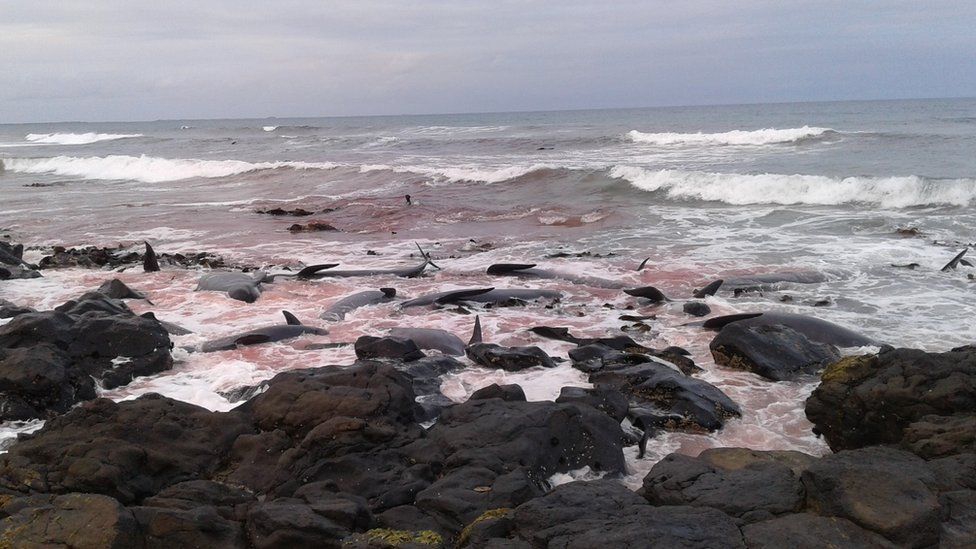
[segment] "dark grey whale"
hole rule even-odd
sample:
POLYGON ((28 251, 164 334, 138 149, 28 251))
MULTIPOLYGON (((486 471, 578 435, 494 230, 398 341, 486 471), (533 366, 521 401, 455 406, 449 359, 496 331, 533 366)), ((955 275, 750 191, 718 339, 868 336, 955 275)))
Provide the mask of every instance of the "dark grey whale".
POLYGON ((304 325, 293 315, 287 311, 282 311, 287 323, 280 325, 265 326, 242 333, 221 338, 203 343, 198 350, 202 352, 210 352, 233 349, 239 346, 252 345, 290 339, 305 334, 324 335, 328 333, 325 329, 304 325))
POLYGON ((389 335, 394 337, 408 339, 414 342, 419 349, 432 349, 437 350, 446 355, 455 356, 464 355, 467 346, 482 342, 482 333, 480 317, 476 315, 471 337, 467 345, 455 335, 444 330, 423 328, 391 328, 389 335))
POLYGON ((407 278, 413 278, 422 275, 428 265, 440 269, 432 260, 429 255, 418 245, 421 255, 424 260, 421 264, 413 267, 390 269, 367 269, 345 270, 332 270, 337 264, 314 265, 305 268, 294 275, 287 275, 279 274, 274 276, 293 276, 304 280, 339 277, 349 277, 372 276, 389 275, 407 278))
POLYGON ((393 288, 381 288, 378 290, 370 290, 356 293, 345 297, 336 302, 320 315, 321 319, 333 321, 340 321, 344 319, 346 313, 363 306, 387 302, 393 300, 396 296, 396 290, 393 288))
POLYGON ((557 299, 562 297, 562 293, 554 290, 534 289, 519 289, 474 288, 476 289, 467 289, 451 290, 417 297, 401 304, 401 308, 434 304, 444 304, 460 302, 497 303, 513 300, 528 301, 538 299, 557 299))
POLYGON ((555 279, 566 280, 578 284, 610 289, 624 289, 626 285, 619 282, 597 277, 581 276, 562 272, 536 268, 536 264, 519 264, 499 263, 490 265, 485 272, 490 275, 501 276, 513 276, 529 278, 555 279))
POLYGON ((772 312, 761 312, 757 313, 743 313, 710 318, 702 323, 703 328, 719 330, 726 325, 734 322, 749 325, 759 326, 768 325, 784 325, 802 334, 813 341, 844 347, 857 347, 869 345, 878 345, 879 343, 854 331, 821 319, 809 316, 790 313, 772 312))
POLYGON ((217 291, 226 292, 231 298, 249 303, 253 303, 261 294, 260 284, 268 279, 268 275, 262 271, 258 271, 253 274, 239 272, 219 272, 206 274, 199 279, 196 291, 217 291))

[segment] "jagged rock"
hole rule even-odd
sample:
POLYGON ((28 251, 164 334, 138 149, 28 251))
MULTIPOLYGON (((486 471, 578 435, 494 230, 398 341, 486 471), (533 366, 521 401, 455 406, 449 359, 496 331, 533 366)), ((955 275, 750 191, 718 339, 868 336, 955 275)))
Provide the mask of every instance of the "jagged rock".
POLYGON ((288 501, 272 501, 257 504, 252 507, 248 515, 247 526, 248 538, 254 548, 276 548, 280 547, 299 548, 341 548, 343 539, 351 533, 333 521, 316 513, 311 507, 306 504, 288 501))
POLYGON ((894 549, 896 546, 880 536, 864 529, 845 519, 836 517, 824 517, 803 513, 797 513, 743 526, 742 531, 746 545, 751 549, 780 549, 790 547, 800 548, 829 547, 843 548, 845 547, 871 549, 894 549))
POLYGON ((19 306, 6 300, 0 299, 0 319, 11 318, 23 314, 34 312, 36 312, 36 310, 32 308, 19 306))
POLYGON ((910 349, 890 349, 875 355, 847 357, 828 367, 823 374, 821 383, 806 402, 806 414, 834 451, 878 444, 900 444, 929 458, 976 451, 971 430, 966 432, 976 412, 976 347, 963 347, 946 353, 931 353, 910 349))
POLYGON ((95 494, 73 493, 50 498, 50 504, 32 505, 21 509, 15 514, 0 521, 0 547, 58 547, 123 549, 140 546, 142 541, 136 521, 131 512, 113 498, 95 494))
POLYGON ((129 287, 119 279, 113 279, 102 284, 97 291, 111 298, 118 299, 147 299, 144 295, 134 290, 129 287))
POLYGON ((509 371, 518 371, 537 366, 552 368, 556 366, 551 357, 539 348, 534 346, 518 347, 504 347, 496 344, 482 343, 477 343, 468 346, 465 350, 466 355, 477 364, 489 368, 497 368, 509 371))
POLYGON ((242 549, 247 547, 243 524, 220 515, 214 507, 201 505, 190 509, 183 509, 148 507, 130 507, 131 511, 140 528, 140 535, 146 549, 166 549, 174 547, 193 547, 213 549, 242 549))
POLYGON ((238 435, 252 430, 239 415, 213 413, 202 408, 153 394, 147 394, 135 400, 116 403, 106 399, 91 401, 47 422, 41 430, 13 445, 6 454, 0 454, 0 486, 19 491, 27 489, 52 493, 87 492, 108 495, 128 504, 156 494, 163 488, 183 481, 209 477, 214 472, 238 435))
POLYGON ((96 398, 95 384, 91 376, 82 369, 74 366, 68 354, 51 344, 43 343, 30 347, 0 349, 0 421, 25 420, 36 418, 46 419, 65 412, 77 402, 96 398))
POLYGON ((885 447, 871 447, 862 449, 845 451, 824 457, 805 470, 801 476, 806 493, 807 506, 819 515, 842 517, 881 535, 900 546, 911 547, 929 547, 939 542, 940 505, 934 490, 937 484, 936 477, 925 461, 909 453, 885 447))
POLYGON ((654 465, 643 481, 644 496, 654 505, 684 505, 715 508, 746 523, 755 522, 798 511, 803 507, 804 491, 798 475, 789 464, 811 456, 791 456, 786 452, 744 452, 739 449, 722 449, 705 450, 698 458, 673 453, 654 465))
POLYGON ((609 387, 596 387, 592 389, 566 386, 561 388, 559 397, 555 399, 557 403, 571 403, 586 404, 602 411, 619 422, 625 418, 629 407, 627 397, 621 392, 609 387))
POLYGON ((375 359, 389 359, 407 361, 423 358, 424 354, 411 339, 388 336, 384 337, 362 336, 355 341, 355 350, 357 358, 362 360, 375 359))
POLYGON ((732 368, 750 371, 767 379, 778 381, 792 380, 801 375, 815 373, 827 365, 841 358, 835 346, 813 342, 802 334, 788 327, 776 324, 768 325, 752 325, 734 322, 725 326, 712 341, 709 347, 716 363, 732 368))
POLYGON ((521 386, 514 384, 505 385, 491 384, 476 391, 470 396, 469 400, 481 400, 494 398, 498 398, 507 401, 526 401, 526 396, 521 386))

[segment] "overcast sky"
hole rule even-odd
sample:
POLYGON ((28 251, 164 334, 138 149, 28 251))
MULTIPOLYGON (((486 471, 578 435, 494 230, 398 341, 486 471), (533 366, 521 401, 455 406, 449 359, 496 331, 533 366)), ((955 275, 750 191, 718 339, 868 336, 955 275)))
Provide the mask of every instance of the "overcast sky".
POLYGON ((819 1, 757 0, 687 1, 616 1, 316 0, 73 1, 0 0, 0 122, 125 120, 504 111, 883 98, 976 96, 976 0, 856 0, 819 1))

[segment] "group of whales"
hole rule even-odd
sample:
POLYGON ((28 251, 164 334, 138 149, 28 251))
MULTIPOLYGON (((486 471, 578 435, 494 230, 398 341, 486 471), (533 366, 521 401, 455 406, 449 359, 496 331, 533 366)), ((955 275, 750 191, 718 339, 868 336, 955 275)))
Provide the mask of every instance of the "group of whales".
MULTIPOLYGON (((429 266, 440 269, 418 245, 423 260, 419 265, 390 269, 358 269, 336 270, 337 264, 320 264, 306 267, 295 273, 239 272, 213 272, 200 277, 196 291, 224 291, 231 298, 249 303, 256 301, 261 294, 261 285, 283 277, 305 280, 318 280, 333 277, 362 277, 389 276, 409 278, 421 276, 429 266)), ((719 330, 728 323, 737 322, 754 325, 786 325, 815 341, 846 347, 878 344, 862 335, 832 323, 805 315, 775 312, 755 312, 713 317, 708 320, 686 324, 719 330)), ((516 301, 525 302, 542 299, 555 300, 562 298, 562 291, 540 289, 480 287, 446 290, 401 301, 398 307, 439 306, 464 303, 497 304, 516 301)), ((674 301, 654 286, 630 288, 624 282, 540 268, 535 264, 497 263, 489 266, 484 273, 492 276, 565 280, 575 284, 605 289, 618 289, 629 295, 644 299, 653 304, 674 301)), ((305 325, 289 312, 283 311, 286 323, 265 326, 206 342, 187 350, 206 352, 232 349, 236 347, 285 340, 306 334, 323 335, 328 333, 327 329, 305 325)), ((785 272, 752 275, 716 280, 693 293, 694 298, 699 299, 715 294, 724 286, 732 288, 764 288, 781 283, 818 283, 826 280, 825 274, 817 272, 785 272)), ((476 318, 474 333, 467 344, 455 335, 444 330, 425 328, 392 328, 389 336, 412 340, 420 349, 435 349, 447 355, 463 355, 466 347, 481 341, 480 319, 476 318)), ((395 301, 399 295, 394 287, 382 287, 376 290, 362 291, 343 297, 328 307, 319 317, 324 320, 336 322, 344 320, 346 314, 358 308, 395 301)), ((153 250, 147 242, 144 263, 147 271, 160 269, 153 250)), ((564 328, 536 327, 546 333, 564 333, 564 328)), ((958 264, 963 254, 959 254, 950 265, 958 264)), ((646 259, 637 269, 646 267, 646 259)))

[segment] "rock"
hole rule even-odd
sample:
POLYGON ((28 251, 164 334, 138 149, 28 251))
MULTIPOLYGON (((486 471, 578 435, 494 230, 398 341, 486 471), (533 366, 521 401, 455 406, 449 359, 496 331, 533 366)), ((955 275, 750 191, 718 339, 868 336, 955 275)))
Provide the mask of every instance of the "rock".
POLYGON ((144 295, 130 288, 119 279, 113 279, 102 284, 97 291, 111 298, 118 299, 147 299, 144 295))
MULTIPOLYGON (((275 216, 289 216, 302 217, 314 215, 316 211, 309 211, 302 208, 298 208, 291 210, 285 210, 281 208, 272 208, 274 209, 258 210, 254 213, 265 214, 275 216)), ((332 208, 328 208, 319 211, 321 213, 328 213, 335 210, 332 208)))
POLYGON ((704 381, 690 377, 663 364, 654 362, 627 366, 606 367, 590 375, 590 382, 599 385, 608 385, 622 392, 631 399, 631 417, 647 416, 641 420, 646 425, 655 424, 666 428, 696 431, 713 431, 721 428, 727 418, 740 416, 739 407, 716 387, 704 381))
POLYGON ((7 265, 3 266, 0 266, 0 280, 21 279, 32 279, 41 277, 40 273, 32 269, 26 267, 14 265, 7 265))
POLYGON ((743 535, 746 545, 751 549, 778 549, 790 547, 833 547, 840 548, 851 547, 877 549, 894 549, 896 546, 880 536, 864 529, 843 518, 833 517, 824 517, 803 513, 798 513, 747 525, 742 528, 743 535))
POLYGON ((113 498, 94 494, 72 493, 52 498, 50 504, 26 507, 15 514, 0 521, 0 547, 69 547, 81 549, 96 548, 127 549, 131 547, 141 546, 141 538, 136 521, 131 512, 113 498))
POLYGON ((878 444, 900 444, 928 458, 974 452, 972 431, 966 432, 976 412, 976 347, 964 347, 949 352, 933 353, 909 349, 893 349, 873 355, 844 358, 826 369, 818 386, 806 402, 806 414, 834 451, 878 444))
POLYGON ((551 357, 539 348, 534 346, 520 347, 503 347, 497 344, 481 343, 476 343, 465 348, 465 354, 474 362, 484 367, 509 371, 519 371, 537 366, 552 368, 556 366, 551 357))
POLYGON ((12 318, 21 314, 36 312, 36 310, 32 308, 19 306, 6 300, 0 299, 0 319, 12 318))
POLYGON ((644 497, 653 505, 684 505, 715 508, 746 523, 760 521, 801 510, 804 500, 804 490, 798 476, 789 465, 777 459, 777 452, 749 452, 746 459, 742 459, 743 450, 722 448, 706 451, 696 458, 674 453, 655 464, 643 481, 644 497), (732 460, 724 459, 723 453, 739 454, 732 460))
POLYGON ((505 385, 491 384, 476 391, 470 396, 469 400, 482 400, 494 398, 498 398, 507 401, 526 401, 526 397, 522 388, 516 384, 505 385))
POLYGON ((192 480, 175 484, 162 489, 156 495, 143 499, 143 506, 181 510, 190 510, 202 507, 212 508, 222 517, 228 519, 239 519, 243 516, 237 511, 256 501, 255 495, 251 492, 242 488, 211 480, 192 480))
MULTIPOLYGON (((51 255, 43 257, 38 264, 39 269, 78 267, 115 269, 144 263, 144 254, 131 250, 131 247, 119 245, 115 248, 100 248, 92 246, 67 249, 61 246, 54 246, 51 255)), ((186 268, 193 266, 199 266, 211 268, 228 268, 232 266, 225 263, 221 257, 209 252, 196 252, 198 253, 151 254, 157 258, 156 267, 160 263, 186 268)))
POLYGON ((173 547, 192 547, 220 549, 242 548, 247 547, 244 531, 241 523, 221 516, 213 506, 198 506, 190 509, 182 509, 147 507, 134 507, 130 509, 139 525, 146 549, 165 549, 173 547))
POLYGON ((639 496, 614 481, 603 480, 590 482, 573 482, 559 486, 544 496, 531 500, 513 511, 514 535, 529 542, 535 547, 559 547, 576 548, 599 547, 647 547, 649 543, 661 547, 744 548, 740 531, 728 516, 714 509, 686 507, 651 507, 639 496))
POLYGON ((940 501, 942 508, 942 520, 940 536, 940 547, 951 548, 976 547, 976 490, 963 490, 942 494, 940 501))
POLYGON ((284 547, 297 548, 341 548, 343 539, 351 533, 333 521, 318 514, 308 505, 287 501, 261 502, 253 506, 248 514, 247 523, 248 540, 255 549, 284 547))
POLYGON ((68 354, 47 342, 30 347, 6 349, 0 348, 0 421, 25 420, 36 418, 48 419, 71 408, 76 402, 96 398, 95 384, 91 376, 80 368, 74 367, 68 354))
POLYGON ((24 248, 22 244, 13 245, 4 241, 0 241, 0 264, 15 266, 23 265, 23 254, 24 248))
POLYGON ((709 347, 716 363, 732 368, 750 371, 767 379, 778 381, 794 380, 801 375, 815 373, 827 365, 841 359, 837 349, 830 345, 814 342, 798 332, 788 327, 780 325, 750 325, 734 322, 723 327, 719 333, 712 341, 709 347))
POLYGON ((679 352, 674 348, 669 348, 659 351, 649 348, 622 350, 615 349, 600 343, 583 345, 569 352, 570 359, 574 362, 573 367, 582 371, 590 373, 604 369, 612 369, 625 365, 633 365, 664 361, 668 364, 672 365, 687 375, 702 370, 684 353, 679 352))
POLYGON ((362 336, 355 341, 355 351, 358 359, 389 359, 405 361, 417 360, 426 356, 411 339, 388 336, 384 337, 362 336))
POLYGON ((925 461, 909 453, 884 447, 871 447, 864 449, 845 451, 822 458, 802 473, 801 477, 806 493, 807 506, 819 515, 845 518, 864 528, 878 533, 901 547, 929 547, 939 542, 940 504, 933 489, 936 485, 936 477, 925 461))
POLYGON ((27 489, 54 493, 89 492, 111 496, 126 504, 138 502, 178 482, 208 477, 214 473, 237 436, 252 429, 236 414, 220 414, 154 394, 147 394, 135 400, 116 403, 106 399, 90 401, 48 422, 29 438, 20 440, 5 454, 0 454, 0 486, 19 491, 27 489))
POLYGON ((559 398, 555 399, 557 403, 575 403, 588 405, 602 411, 619 422, 625 418, 629 407, 628 399, 624 394, 610 387, 596 387, 591 389, 578 387, 567 387, 561 387, 559 398))
POLYGON ((336 231, 340 230, 328 223, 319 221, 313 221, 303 225, 295 223, 287 228, 291 232, 307 232, 330 231, 336 231))
POLYGON ((696 317, 702 317, 711 313, 710 307, 706 304, 702 302, 696 302, 692 301, 690 302, 686 302, 683 306, 683 312, 696 317))

